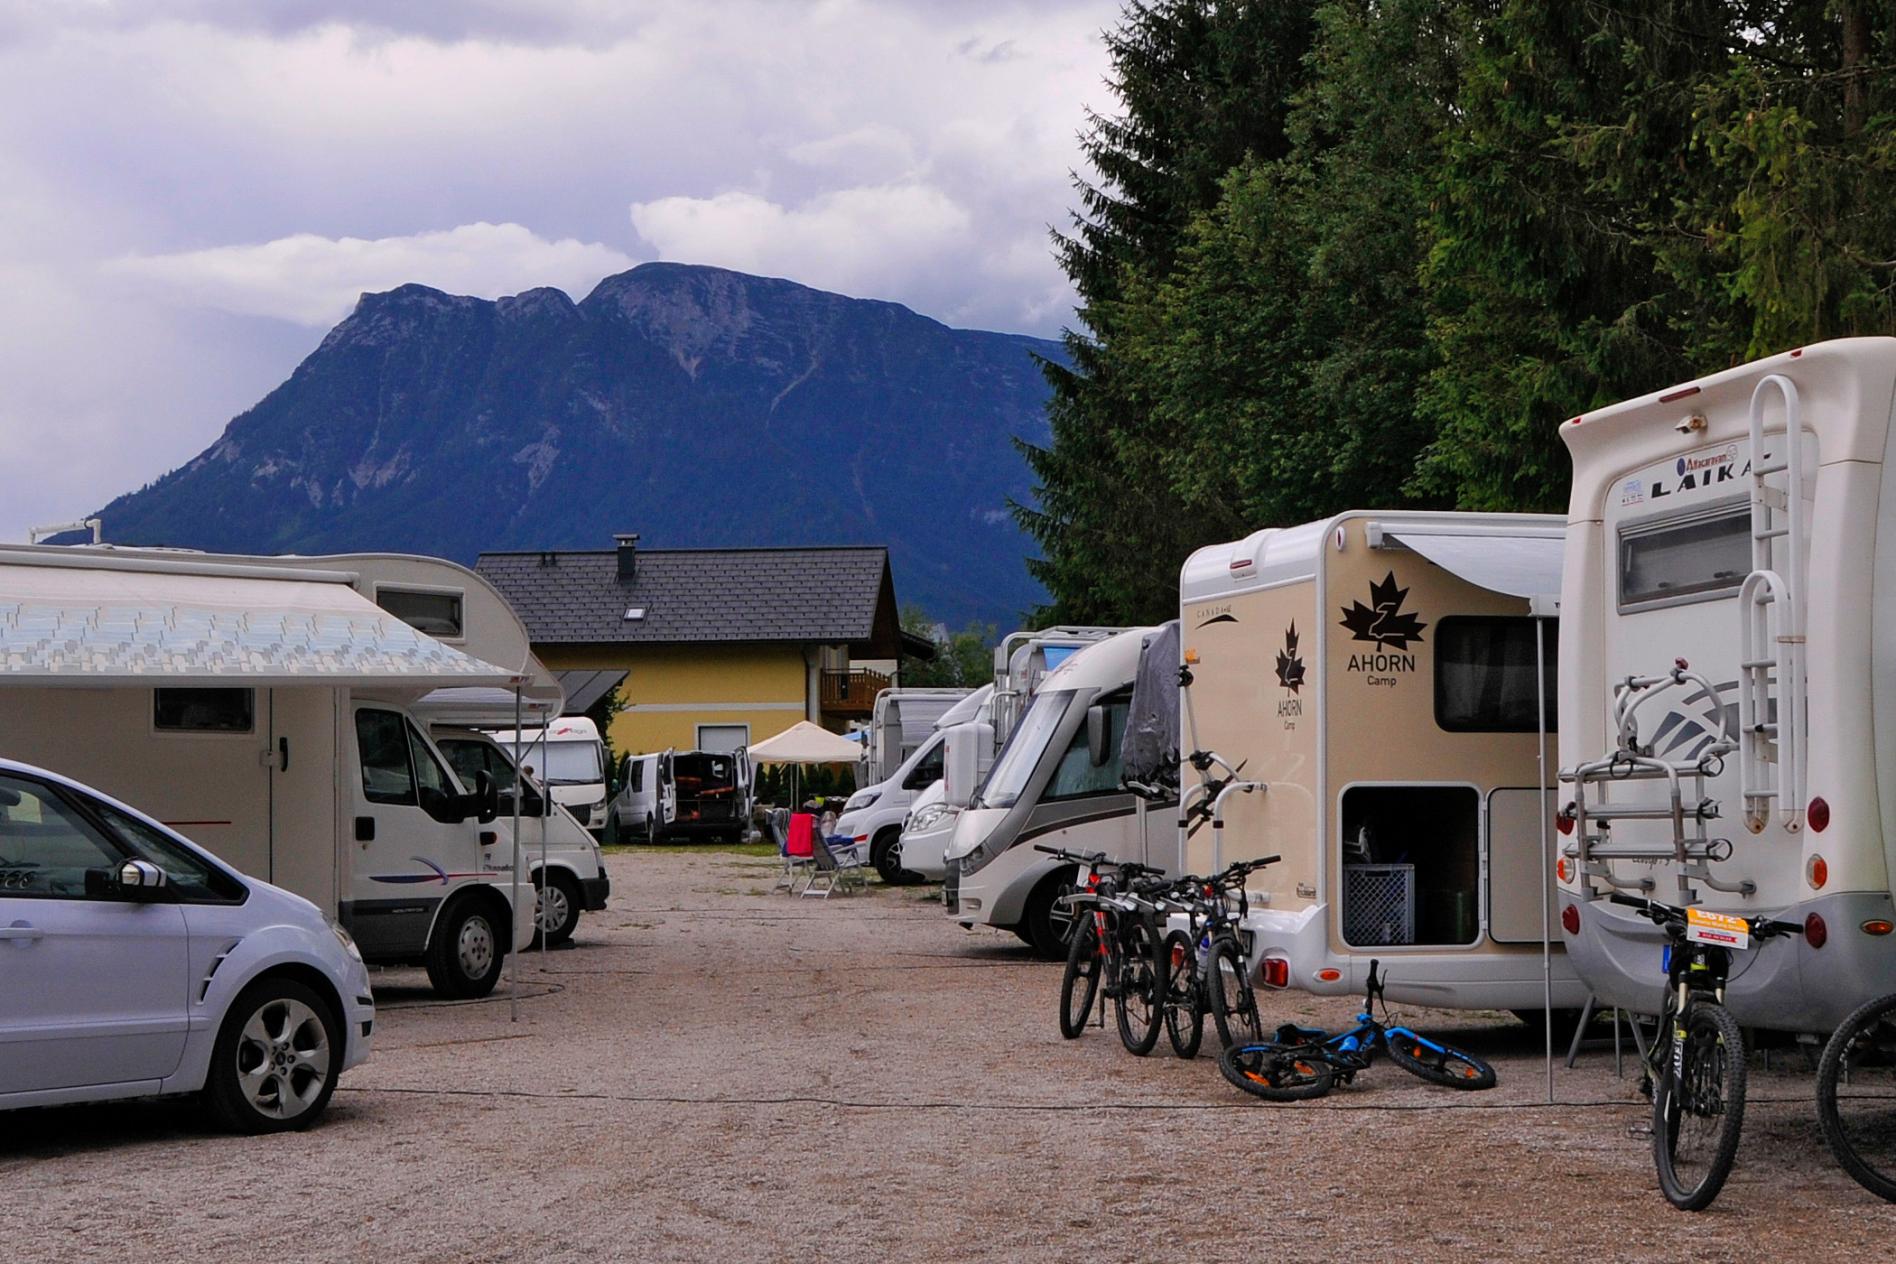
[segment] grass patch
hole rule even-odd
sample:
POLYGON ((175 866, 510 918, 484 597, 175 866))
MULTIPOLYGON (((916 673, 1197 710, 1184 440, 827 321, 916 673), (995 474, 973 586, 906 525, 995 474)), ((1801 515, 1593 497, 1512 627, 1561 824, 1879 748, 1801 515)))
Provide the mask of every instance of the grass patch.
POLYGON ((775 845, 767 842, 738 844, 710 843, 696 844, 650 844, 606 845, 602 849, 607 856, 625 855, 630 856, 659 854, 670 855, 732 855, 765 858, 777 858, 779 853, 775 845))

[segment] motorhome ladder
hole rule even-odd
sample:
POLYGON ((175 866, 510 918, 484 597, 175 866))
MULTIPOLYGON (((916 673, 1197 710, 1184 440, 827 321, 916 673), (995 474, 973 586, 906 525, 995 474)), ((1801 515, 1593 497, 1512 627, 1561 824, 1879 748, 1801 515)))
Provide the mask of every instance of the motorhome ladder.
POLYGON ((1745 825, 1753 833, 1761 831, 1774 808, 1785 830, 1801 829, 1804 806, 1804 711, 1806 667, 1804 563, 1805 551, 1803 453, 1800 400, 1795 383, 1776 373, 1761 380, 1751 396, 1749 412, 1752 567, 1740 589, 1739 778, 1745 825), (1786 423, 1781 455, 1765 459, 1764 398, 1773 388, 1783 397, 1786 423), (1783 572, 1772 567, 1774 543, 1782 538, 1783 572))
POLYGON ((1670 761, 1656 757, 1651 746, 1639 741, 1638 714, 1650 701, 1675 688, 1694 688, 1718 707, 1718 694, 1711 682, 1679 660, 1668 674, 1650 677, 1629 677, 1616 684, 1613 698, 1617 749, 1604 758, 1560 771, 1560 781, 1573 784, 1576 796, 1562 814, 1563 833, 1571 834, 1561 854, 1578 868, 1578 881, 1590 898, 1599 898, 1601 885, 1622 890, 1654 891, 1656 884, 1651 876, 1632 878, 1617 876, 1612 861, 1648 862, 1656 866, 1671 862, 1681 904, 1697 903, 1699 885, 1726 892, 1753 893, 1756 885, 1748 880, 1728 881, 1714 876, 1708 865, 1731 857, 1730 841, 1709 835, 1708 824, 1719 817, 1719 804, 1705 793, 1707 780, 1722 773, 1724 757, 1739 748, 1728 716, 1720 706, 1722 734, 1691 761, 1670 761), (1607 803, 1603 787, 1613 783, 1663 781, 1667 792, 1661 801, 1640 803, 1607 803), (1619 821, 1653 821, 1670 823, 1671 842, 1619 842, 1613 835, 1612 826, 1619 821), (1589 803, 1589 787, 1600 787, 1598 800, 1589 803))

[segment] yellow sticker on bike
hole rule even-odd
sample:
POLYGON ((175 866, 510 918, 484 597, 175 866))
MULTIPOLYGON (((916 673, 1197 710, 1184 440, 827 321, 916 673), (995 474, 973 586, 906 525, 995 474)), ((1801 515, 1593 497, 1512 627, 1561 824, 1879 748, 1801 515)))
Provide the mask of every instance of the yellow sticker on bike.
POLYGON ((1686 909, 1686 937, 1688 941, 1721 946, 1736 950, 1748 949, 1750 936, 1746 918, 1690 907, 1686 909))

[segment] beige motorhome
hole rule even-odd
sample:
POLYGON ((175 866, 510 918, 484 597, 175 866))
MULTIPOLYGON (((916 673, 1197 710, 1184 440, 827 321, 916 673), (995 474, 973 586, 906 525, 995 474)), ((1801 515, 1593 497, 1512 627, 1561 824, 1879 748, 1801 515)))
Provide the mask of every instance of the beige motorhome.
POLYGON ((1580 1006, 1586 995, 1557 951, 1544 963, 1552 841, 1542 804, 1551 808, 1552 751, 1536 752, 1544 699, 1551 731, 1563 521, 1553 516, 1360 511, 1202 549, 1189 558, 1181 575, 1182 759, 1200 775, 1187 774, 1184 868, 1193 873, 1273 852, 1283 860, 1251 878, 1252 966, 1264 983, 1328 994, 1359 993, 1371 959, 1382 960, 1392 999, 1447 1007, 1539 1009, 1580 1006))

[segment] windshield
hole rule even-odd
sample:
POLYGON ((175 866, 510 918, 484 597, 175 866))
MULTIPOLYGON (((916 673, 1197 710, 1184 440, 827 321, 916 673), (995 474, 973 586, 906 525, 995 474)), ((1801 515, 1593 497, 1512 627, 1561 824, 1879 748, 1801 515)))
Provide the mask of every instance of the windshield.
POLYGON ((546 784, 576 784, 604 782, 600 745, 592 741, 569 741, 565 742, 528 742, 519 747, 518 763, 531 769, 534 778, 546 784))
POLYGON ((1039 694, 1021 721, 989 774, 980 796, 981 807, 1006 808, 1015 804, 1057 729, 1073 697, 1070 690, 1039 694))

